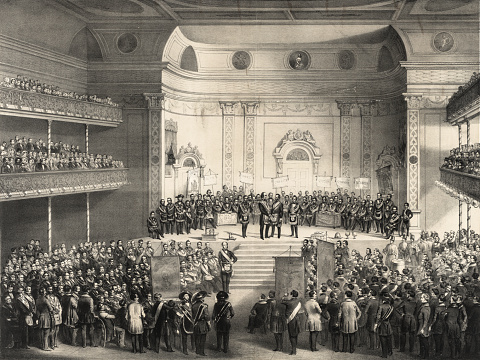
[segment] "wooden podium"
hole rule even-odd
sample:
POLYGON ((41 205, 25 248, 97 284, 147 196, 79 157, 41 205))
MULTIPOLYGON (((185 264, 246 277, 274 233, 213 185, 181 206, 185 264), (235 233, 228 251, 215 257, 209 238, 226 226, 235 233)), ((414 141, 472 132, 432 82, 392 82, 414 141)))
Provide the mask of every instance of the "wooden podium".
POLYGON ((274 257, 275 261, 275 290, 278 297, 281 298, 284 294, 288 294, 293 290, 298 291, 300 297, 304 297, 306 287, 305 283, 306 281, 305 277, 304 260, 303 256, 280 256, 274 257))
POLYGON ((317 242, 317 288, 321 288, 320 287, 322 283, 326 283, 328 279, 334 279, 335 264, 334 251, 334 244, 330 242, 323 240, 318 239, 317 242))

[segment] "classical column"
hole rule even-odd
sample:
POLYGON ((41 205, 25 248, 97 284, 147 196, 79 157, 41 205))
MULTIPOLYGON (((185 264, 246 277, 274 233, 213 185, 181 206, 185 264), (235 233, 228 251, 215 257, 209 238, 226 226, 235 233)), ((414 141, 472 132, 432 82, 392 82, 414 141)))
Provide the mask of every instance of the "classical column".
POLYGON ((47 230, 48 248, 48 252, 51 253, 52 249, 52 197, 48 197, 47 219, 47 230))
POLYGON ((51 146, 50 146, 52 139, 51 130, 52 124, 52 120, 48 120, 47 123, 47 154, 49 158, 51 154, 51 146))
MULTIPOLYGON (((259 104, 258 102, 242 102, 241 105, 244 111, 244 171, 254 175, 255 167, 255 127, 256 121, 257 111, 259 104)), ((245 191, 247 187, 245 184, 245 191)))
POLYGON ((342 177, 350 178, 350 134, 352 114, 353 103, 337 101, 337 105, 340 111, 341 129, 341 169, 340 173, 342 177))
POLYGON ((235 114, 234 112, 236 104, 235 102, 220 102, 220 106, 222 110, 223 124, 223 175, 222 177, 223 181, 222 185, 226 185, 230 189, 232 189, 233 183, 233 167, 234 145, 234 136, 235 114))
MULTIPOLYGON (((470 240, 471 218, 471 207, 470 203, 467 203, 467 240, 470 240)), ((467 120, 466 124, 467 126, 467 150, 469 150, 469 148, 471 141, 471 135, 470 120, 467 120)))
MULTIPOLYGON (((459 200, 459 235, 462 229, 463 223, 462 217, 463 219, 463 204, 461 200, 459 200)), ((458 124, 458 133, 459 149, 461 152, 462 143, 463 141, 461 124, 458 124)))
POLYGON ((160 200, 164 194, 165 160, 166 156, 165 141, 165 120, 163 115, 164 103, 164 94, 160 93, 146 93, 144 95, 147 100, 148 108, 149 132, 149 206, 151 211, 158 206, 160 200))
POLYGON ((375 101, 371 101, 366 103, 360 103, 359 105, 361 117, 361 126, 362 156, 361 171, 362 177, 370 179, 370 189, 364 191, 364 195, 370 195, 372 183, 371 182, 372 158, 371 150, 372 146, 372 116, 375 105, 375 101))
POLYGON ((89 125, 85 125, 85 152, 87 155, 88 158, 89 150, 89 125))
POLYGON ((86 240, 89 244, 90 240, 90 193, 86 193, 86 240))

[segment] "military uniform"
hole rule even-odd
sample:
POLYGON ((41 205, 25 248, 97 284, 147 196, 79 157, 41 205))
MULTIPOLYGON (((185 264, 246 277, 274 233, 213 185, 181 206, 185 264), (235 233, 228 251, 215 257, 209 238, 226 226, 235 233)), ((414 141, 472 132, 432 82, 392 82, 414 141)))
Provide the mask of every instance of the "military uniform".
POLYGON ((300 210, 300 208, 298 204, 294 202, 292 202, 289 207, 288 212, 289 221, 291 228, 291 237, 296 236, 294 237, 298 238, 298 214, 300 210))
POLYGON ((227 301, 228 297, 228 294, 222 291, 217 294, 217 303, 214 305, 212 317, 215 324, 217 336, 217 351, 222 351, 222 343, 223 345, 223 352, 226 353, 228 352, 229 344, 229 334, 231 326, 231 319, 234 315, 234 311, 231 303, 227 301))
POLYGON ((277 235, 279 239, 281 236, 281 229, 283 213, 283 206, 282 202, 278 199, 276 199, 273 204, 272 207, 271 212, 270 219, 272 230, 270 237, 274 237, 275 227, 277 227, 277 235))
POLYGON ((221 249, 218 255, 219 262, 221 270, 221 276, 222 280, 223 290, 228 293, 229 291, 229 285, 233 270, 233 263, 237 262, 237 258, 233 252, 227 249, 221 249))
POLYGON ((286 309, 285 313, 287 320, 287 327, 292 348, 290 355, 296 355, 296 351, 297 343, 298 336, 302 329, 300 325, 299 312, 301 308, 301 301, 296 297, 291 298, 293 299, 287 300, 283 300, 282 303, 286 305, 286 309))
POLYGON ((242 225, 242 237, 245 238, 246 236, 247 229, 249 222, 250 214, 249 207, 247 202, 243 202, 239 207, 239 214, 240 222, 242 225))
POLYGON ((376 317, 376 330, 379 336, 382 350, 382 357, 386 358, 388 355, 392 355, 393 352, 392 347, 392 336, 393 332, 391 327, 390 320, 393 315, 394 309, 390 304, 388 298, 383 300, 383 303, 379 306, 376 317))
POLYGON ((167 217, 167 232, 170 232, 171 235, 173 235, 173 231, 175 222, 175 204, 172 203, 171 199, 169 199, 168 198, 166 207, 167 217))
POLYGON ((206 292, 202 291, 194 295, 192 300, 193 302, 192 308, 194 337, 195 341, 196 354, 206 356, 205 351, 206 336, 210 329, 210 318, 208 309, 208 305, 203 302, 206 292))

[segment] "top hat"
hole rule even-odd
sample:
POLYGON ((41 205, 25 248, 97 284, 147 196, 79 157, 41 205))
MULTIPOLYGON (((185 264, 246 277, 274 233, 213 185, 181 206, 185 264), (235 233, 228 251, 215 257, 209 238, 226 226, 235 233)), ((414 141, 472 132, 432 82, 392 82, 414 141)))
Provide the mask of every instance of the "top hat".
POLYGON ((192 298, 192 303, 198 302, 199 301, 203 299, 207 296, 207 292, 202 290, 194 294, 192 298))

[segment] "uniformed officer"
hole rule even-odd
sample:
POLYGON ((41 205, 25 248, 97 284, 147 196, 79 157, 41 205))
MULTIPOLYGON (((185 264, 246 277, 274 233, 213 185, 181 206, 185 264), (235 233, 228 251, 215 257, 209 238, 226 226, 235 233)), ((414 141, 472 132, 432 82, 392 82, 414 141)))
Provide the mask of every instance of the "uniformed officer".
POLYGON ((294 195, 289 206, 288 213, 289 221, 291 228, 291 237, 296 236, 294 237, 298 238, 298 214, 300 210, 300 206, 298 205, 296 196, 294 195))
POLYGON ((182 350, 185 355, 188 355, 188 347, 187 345, 188 335, 191 335, 193 338, 193 320, 191 300, 192 295, 189 291, 185 291, 179 294, 179 299, 181 300, 181 304, 179 305, 179 309, 181 313, 182 319, 180 325, 180 329, 182 345, 182 350))
POLYGON ((221 270, 221 276, 223 288, 223 291, 229 293, 229 285, 233 270, 233 264, 237 261, 237 257, 235 255, 232 251, 228 250, 228 242, 222 242, 222 248, 218 255, 219 262, 221 270))
POLYGON ((249 205, 247 196, 244 196, 243 201, 240 205, 239 208, 239 218, 242 225, 242 237, 245 238, 246 236, 247 228, 249 223, 250 215, 250 207, 249 205))
POLYGON ((216 330, 217 338, 217 351, 222 351, 222 343, 223 345, 223 352, 226 353, 228 352, 229 342, 229 334, 231 326, 230 320, 234 315, 234 311, 231 303, 227 301, 228 297, 228 293, 221 291, 216 294, 217 302, 214 306, 212 317, 214 322, 214 326, 216 330))
POLYGON ((267 318, 269 321, 270 330, 274 335, 276 343, 276 347, 272 350, 283 352, 283 334, 286 329, 286 318, 285 314, 286 308, 285 304, 280 302, 275 299, 275 291, 271 290, 269 293, 269 298, 267 301, 268 306, 267 311, 267 318))
MULTIPOLYGON (((270 213, 266 199, 266 195, 265 192, 262 192, 260 200, 258 203, 258 207, 260 212, 260 237, 263 241, 264 239, 264 230, 266 224, 268 228, 268 226, 270 213)), ((266 230, 265 237, 268 237, 268 233, 266 230)))
POLYGON ((277 228, 278 239, 281 235, 281 228, 283 216, 283 204, 280 200, 280 195, 276 193, 275 198, 275 199, 272 205, 271 212, 272 231, 270 237, 274 237, 275 227, 277 228))
POLYGON ((393 306, 391 304, 391 298, 388 293, 382 293, 382 304, 379 306, 376 317, 376 322, 374 326, 374 330, 378 333, 382 350, 382 357, 386 359, 388 355, 393 355, 392 346, 392 337, 393 333, 392 328, 390 322, 390 318, 392 317, 394 310, 393 306))
POLYGON ((175 206, 173 203, 171 198, 167 198, 166 210, 167 216, 167 232, 170 232, 171 235, 173 235, 173 231, 175 222, 175 206))
POLYGON ((175 204, 175 215, 176 229, 177 235, 183 234, 183 230, 185 219, 185 209, 183 201, 183 197, 185 197, 181 194, 177 196, 177 201, 175 204))
POLYGON ((192 309, 194 329, 194 336, 195 342, 196 354, 203 356, 206 356, 205 351, 206 335, 211 329, 209 312, 208 309, 208 305, 204 303, 204 299, 207 294, 205 291, 199 291, 193 295, 192 300, 192 309))

